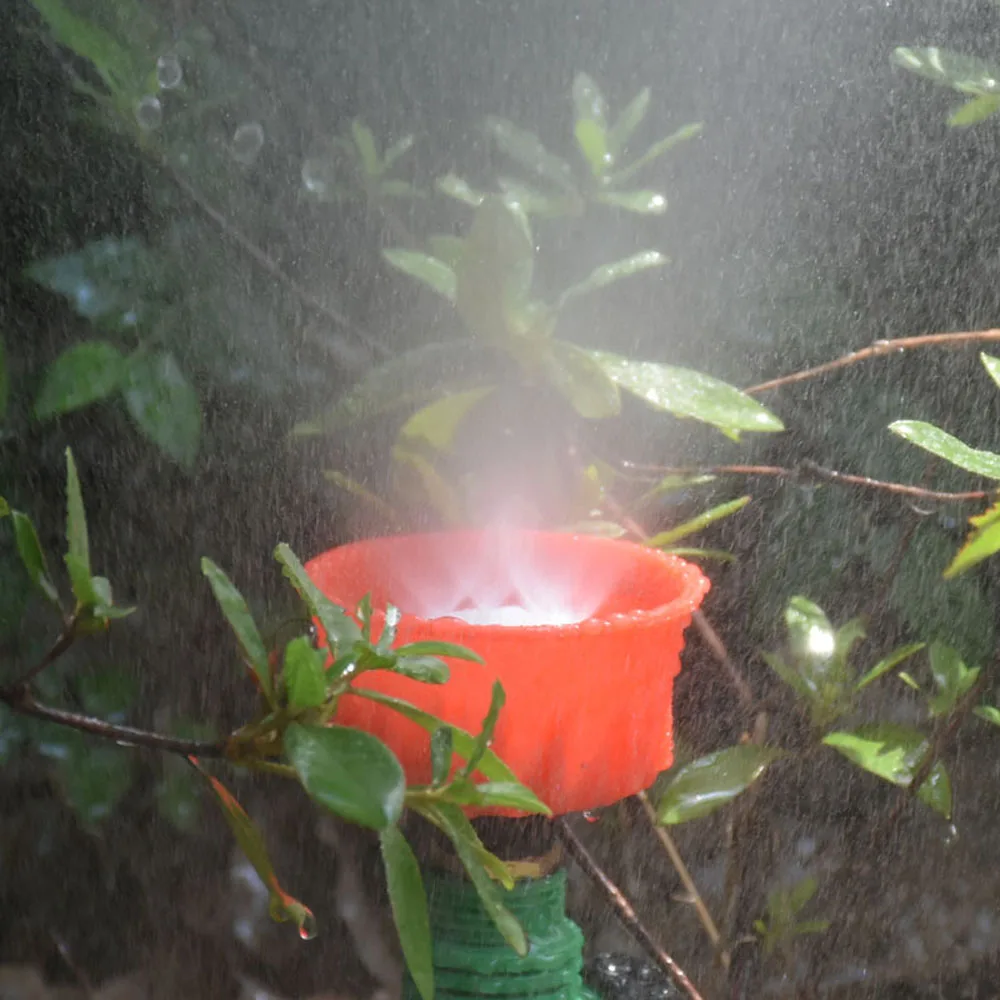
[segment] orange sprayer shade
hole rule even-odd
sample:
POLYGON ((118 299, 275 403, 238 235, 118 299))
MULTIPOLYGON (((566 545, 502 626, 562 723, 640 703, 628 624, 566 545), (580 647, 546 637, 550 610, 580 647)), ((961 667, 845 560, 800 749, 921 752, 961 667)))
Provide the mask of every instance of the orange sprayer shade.
MULTIPOLYGON (((351 610, 369 592, 376 610, 391 602, 403 612, 396 642, 443 641, 464 645, 482 656, 487 665, 449 659, 450 681, 433 686, 384 672, 365 673, 356 683, 408 701, 454 725, 476 734, 488 709, 493 681, 499 678, 507 694, 491 746, 523 781, 557 814, 599 808, 648 787, 672 761, 673 737, 672 695, 685 630, 710 585, 697 566, 637 544, 593 536, 527 531, 493 532, 457 531, 380 538, 342 546, 314 558, 305 568, 328 598, 351 610), (501 617, 516 624, 477 623, 501 617)), ((431 774, 428 732, 389 709, 353 695, 342 697, 335 722, 363 729, 381 738, 399 757, 411 783, 428 783, 431 774)), ((383 615, 375 615, 376 635, 383 615)))

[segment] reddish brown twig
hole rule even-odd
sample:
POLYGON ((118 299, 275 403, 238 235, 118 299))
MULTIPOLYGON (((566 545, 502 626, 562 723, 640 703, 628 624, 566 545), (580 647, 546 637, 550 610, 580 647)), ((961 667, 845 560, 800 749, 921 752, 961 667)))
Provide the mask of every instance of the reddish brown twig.
POLYGON ((869 346, 828 362, 769 380, 750 387, 742 391, 752 395, 812 379, 834 371, 849 367, 859 362, 925 347, 956 347, 979 342, 1000 341, 1000 328, 977 331, 940 333, 876 341, 869 346))

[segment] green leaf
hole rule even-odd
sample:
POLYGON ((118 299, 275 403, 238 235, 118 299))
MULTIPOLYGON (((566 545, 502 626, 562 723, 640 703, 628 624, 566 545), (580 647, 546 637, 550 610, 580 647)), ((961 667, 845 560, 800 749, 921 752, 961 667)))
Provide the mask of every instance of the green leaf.
POLYGON ((301 937, 305 939, 315 937, 316 931, 315 918, 310 910, 283 890, 274 871, 267 849, 260 831, 230 792, 217 779, 206 773, 192 758, 192 763, 205 777, 239 846, 268 890, 270 898, 270 914, 273 919, 280 922, 290 920, 297 925, 301 937))
POLYGON ((655 548, 663 548, 670 545, 679 540, 702 530, 713 523, 729 516, 744 508, 751 500, 751 496, 746 496, 721 504, 673 528, 655 535, 645 543, 649 546, 655 548))
POLYGON ((576 122, 574 132, 577 144, 595 178, 601 178, 610 167, 613 161, 608 151, 607 142, 607 132, 603 125, 591 119, 581 119, 576 122))
POLYGON ((396 650, 397 655, 401 657, 447 657, 480 664, 486 663, 481 656, 466 647, 451 643, 438 641, 421 641, 400 646, 396 650))
POLYGON ((291 640, 287 645, 285 650, 283 671, 290 707, 294 709, 317 707, 323 704, 326 698, 325 656, 313 647, 308 637, 300 636, 291 640))
POLYGON ((91 569, 87 523, 78 474, 71 450, 67 448, 65 452, 67 468, 67 483, 66 487, 67 507, 66 533, 67 545, 66 563, 76 592, 81 582, 86 579, 88 591, 91 569))
POLYGON ((501 710, 505 702, 505 694, 501 681, 495 680, 491 692, 491 702, 483 722, 480 734, 476 737, 472 752, 461 772, 462 777, 469 778, 474 774, 488 748, 492 743, 494 730, 501 710))
POLYGON ((453 270, 460 259, 464 249, 465 243, 462 238, 445 234, 433 234, 428 237, 426 242, 432 256, 445 264, 453 270))
POLYGON ((655 408, 669 412, 678 417, 697 420, 717 427, 726 432, 737 433, 741 431, 774 432, 784 430, 780 420, 755 400, 726 383, 699 372, 653 362, 636 361, 609 352, 588 351, 620 387, 634 394, 655 408))
POLYGON ((856 690, 860 691, 874 681, 892 670, 907 659, 923 649, 926 644, 921 642, 905 645, 891 652, 872 667, 857 683, 856 690))
POLYGON ((450 451, 459 427, 473 409, 494 391, 494 387, 486 386, 462 392, 446 395, 419 410, 408 419, 399 432, 400 443, 407 448, 422 444, 438 452, 445 453, 450 451))
POLYGON ((892 62, 902 68, 960 92, 976 96, 989 95, 1000 95, 1000 69, 983 60, 938 47, 897 47, 892 54, 892 62))
POLYGON ((383 170, 387 171, 415 145, 415 138, 413 134, 407 134, 395 142, 390 145, 386 151, 382 162, 383 170))
POLYGON ((575 117, 577 121, 592 121, 603 127, 606 125, 607 113, 607 103, 598 85, 588 74, 580 72, 574 78, 572 89, 575 117))
POLYGON ((970 518, 970 523, 973 527, 963 545, 945 571, 944 578, 950 579, 960 575, 994 554, 1000 549, 1000 502, 996 502, 981 515, 970 518))
POLYGON ((435 185, 440 192, 471 207, 479 207, 487 197, 485 193, 475 190, 463 179, 450 173, 437 179, 435 185))
POLYGON ((432 785, 437 786, 447 781, 450 773, 453 755, 453 730, 447 726, 440 726, 431 734, 430 749, 432 768, 432 785))
POLYGON ((646 87, 640 90, 619 116, 609 133, 607 143, 609 151, 613 157, 618 158, 635 131, 645 118, 650 104, 651 96, 650 88, 646 87))
POLYGON ((265 646, 244 598, 222 569, 206 556, 201 559, 201 569, 208 581, 224 615, 236 636, 244 655, 257 679, 261 691, 273 706, 274 702, 271 672, 265 646))
POLYGON ((956 438, 931 424, 920 421, 900 420, 889 425, 889 429, 895 434, 938 457, 969 472, 991 479, 1000 480, 1000 455, 988 451, 973 449, 956 438))
MULTIPOLYGON (((897 786, 908 787, 929 745, 923 733, 910 727, 883 723, 859 727, 852 731, 836 731, 825 735, 823 743, 832 747, 859 767, 897 786)), ((919 799, 946 818, 951 817, 951 793, 950 782, 944 765, 938 761, 916 795, 919 799)))
POLYGON ((116 724, 124 723, 130 710, 134 707, 139 695, 139 687, 135 677, 131 674, 115 667, 95 673, 82 675, 77 682, 77 688, 83 708, 87 714, 116 724))
POLYGON ((18 553, 31 581, 55 607, 60 607, 60 602, 58 592, 51 579, 44 554, 35 528, 29 517, 21 511, 10 511, 18 553))
POLYGON ((600 420, 617 416, 621 409, 620 391, 617 385, 587 351, 565 341, 554 340, 549 343, 543 364, 546 377, 580 416, 586 419, 600 420))
POLYGON ((486 199, 478 209, 464 246, 462 256, 456 268, 457 285, 456 304, 459 314, 472 332, 489 341, 504 342, 510 336, 518 313, 526 305, 532 284, 534 260, 534 245, 526 217, 520 209, 495 196, 486 199))
POLYGON ((701 559, 729 563, 736 562, 736 557, 731 553, 724 550, 678 547, 671 547, 660 550, 665 553, 687 559, 701 559))
POLYGON ((477 892, 485 910, 503 937, 522 958, 528 952, 528 941, 521 925, 503 904, 500 889, 492 880, 483 864, 491 864, 491 870, 498 874, 506 868, 484 848, 471 824, 458 807, 444 803, 438 803, 431 806, 423 806, 420 811, 446 834, 452 842, 477 892))
POLYGON ((951 712, 965 693, 975 684, 981 669, 967 667, 955 649, 935 641, 930 647, 929 658, 932 677, 938 693, 930 699, 930 709, 933 716, 945 715, 951 712))
POLYGON ((642 156, 627 167, 613 175, 610 180, 612 185, 618 186, 631 179, 653 162, 662 156, 679 143, 690 140, 700 134, 703 129, 702 123, 692 123, 684 126, 653 145, 642 156))
POLYGON ((527 215, 533 215, 545 218, 556 218, 579 213, 580 203, 566 194, 551 195, 541 191, 536 187, 519 180, 502 176, 497 179, 506 203, 520 209, 527 215))
MULTIPOLYGON (((351 688, 346 694, 365 698, 392 709, 423 728, 431 734, 445 724, 439 718, 401 699, 378 692, 371 689, 351 688)), ((508 782, 517 782, 517 777, 509 767, 491 750, 487 749, 479 761, 477 769, 483 776, 493 781, 508 782)), ((468 732, 460 728, 448 725, 451 730, 455 754, 467 761, 478 751, 476 739, 468 732)))
POLYGON ((396 655, 393 671, 397 673, 423 683, 438 684, 444 684, 449 680, 450 674, 448 667, 439 659, 431 657, 400 656, 396 655))
POLYGON ((129 359, 124 391, 126 408, 141 432, 181 466, 188 469, 193 465, 198 449, 201 430, 201 411, 197 393, 187 380, 173 356, 165 351, 152 354, 140 353, 129 359))
POLYGON ((281 564, 284 574, 314 616, 318 619, 326 634, 326 641, 335 646, 350 646, 361 640, 361 631, 354 619, 324 595, 309 576, 298 558, 286 543, 281 543, 275 549, 274 558, 281 564))
POLYGON ((364 172, 368 178, 374 178, 380 175, 382 170, 373 133, 370 128, 357 118, 351 121, 352 137, 364 172))
POLYGON ((154 797, 158 813, 180 832, 189 834, 194 832, 200 826, 201 812, 200 787, 195 780, 191 769, 186 761, 165 755, 163 762, 164 773, 154 787, 154 797))
POLYGON ((96 745, 87 739, 72 742, 70 751, 56 764, 57 778, 68 802, 86 826, 93 827, 111 818, 116 807, 132 786, 135 776, 135 760, 133 755, 121 748, 105 745, 96 745))
POLYGON ((318 803, 345 820, 381 831, 395 824, 402 813, 406 784, 402 766, 387 746, 370 734, 343 726, 306 726, 292 723, 285 732, 284 741, 286 753, 308 794, 318 803))
POLYGON ((782 750, 749 744, 743 744, 722 749, 678 768, 671 777, 657 806, 657 821, 662 825, 674 825, 707 816, 734 800, 762 775, 768 766, 783 755, 782 750))
POLYGON ((551 811, 528 787, 516 782, 486 782, 480 784, 459 780, 447 791, 448 800, 458 805, 482 807, 510 808, 531 814, 552 815, 551 811))
POLYGON ((394 267, 406 274, 420 281, 452 304, 456 302, 456 276, 454 270, 447 264, 433 256, 420 252, 403 249, 388 249, 383 251, 383 256, 394 267))
POLYGON ((667 199, 661 193, 650 190, 635 190, 637 191, 620 192, 610 191, 601 193, 595 196, 595 200, 607 205, 642 215, 660 215, 665 213, 667 209, 667 199))
POLYGON ((981 352, 980 359, 990 377, 999 388, 1000 386, 1000 358, 981 352))
POLYGON ((973 712, 976 716, 996 726, 1000 727, 1000 708, 987 705, 975 707, 973 712))
POLYGON ((409 972, 423 1000, 434 1000, 434 978, 432 940, 426 893, 417 859, 402 833, 394 825, 381 832, 379 837, 390 903, 401 946, 409 972))
POLYGON ((538 136, 517 126, 505 119, 491 115, 486 122, 486 129, 503 153, 542 179, 570 193, 576 193, 576 188, 571 167, 566 162, 548 151, 538 136))
POLYGON ((981 95, 971 99, 953 112, 948 119, 948 124, 953 127, 968 127, 979 123, 1000 112, 1000 95, 981 95))
POLYGON ((402 522, 398 513, 391 505, 361 483, 347 475, 337 470, 325 469, 322 474, 327 481, 367 504, 384 520, 386 524, 398 529, 402 528, 402 522))
POLYGON ((35 418, 45 420, 107 398, 119 389, 124 376, 125 366, 123 355, 111 344, 104 341, 88 341, 64 351, 48 369, 34 407, 35 418))
POLYGON ((569 302, 582 295, 588 294, 622 279, 650 269, 663 266, 669 259, 657 250, 647 250, 621 260, 597 268, 583 281, 566 290, 560 297, 556 305, 556 309, 561 309, 569 302))

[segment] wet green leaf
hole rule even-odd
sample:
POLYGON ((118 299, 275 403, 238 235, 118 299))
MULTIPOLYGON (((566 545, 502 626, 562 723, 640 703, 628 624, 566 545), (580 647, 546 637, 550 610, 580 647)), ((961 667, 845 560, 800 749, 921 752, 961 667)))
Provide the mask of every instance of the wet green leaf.
POLYGON ((655 408, 669 412, 679 417, 701 421, 728 432, 752 431, 759 432, 776 432, 784 429, 780 420, 755 400, 726 383, 699 372, 653 362, 636 361, 605 351, 588 351, 620 387, 634 394, 655 408))
POLYGON ((572 87, 572 95, 576 121, 592 121, 603 127, 607 124, 607 103, 598 85, 588 74, 581 72, 575 75, 572 87))
POLYGON ((970 518, 972 528, 964 543, 943 574, 946 579, 951 579, 965 572, 996 553, 1000 548, 1000 502, 997 502, 981 515, 970 518))
POLYGON ((48 369, 34 407, 35 418, 45 420, 107 398, 117 391, 121 385, 125 374, 125 361, 118 349, 108 342, 95 340, 82 343, 63 352, 48 369))
POLYGON ((724 550, 680 547, 670 547, 660 550, 667 554, 687 559, 701 559, 726 563, 736 562, 736 556, 724 550))
MULTIPOLYGON (((827 734, 822 741, 832 747, 859 767, 897 786, 908 787, 930 744, 922 732, 910 727, 883 723, 859 727, 852 731, 838 731, 827 734)), ((951 789, 947 771, 939 760, 916 795, 920 800, 947 818, 951 816, 951 789)))
POLYGON ((501 710, 505 702, 505 692, 500 681, 496 680, 492 686, 491 697, 491 702, 482 725, 481 731, 475 739, 471 755, 460 772, 462 776, 468 778, 472 776, 478 768, 487 749, 492 743, 494 730, 501 710))
POLYGON ((438 641, 420 641, 401 646, 396 649, 397 656, 416 657, 447 657, 482 664, 486 662, 477 653, 463 646, 451 643, 438 641))
POLYGON ((996 726, 1000 727, 1000 708, 987 705, 975 707, 973 712, 976 716, 996 726))
POLYGON ((544 371, 548 380, 570 404, 579 415, 586 419, 600 420, 617 416, 621 409, 620 391, 617 384, 591 356, 588 352, 564 341, 552 340, 544 362, 544 371))
POLYGON ((257 680, 260 689, 270 703, 274 704, 274 698, 271 673, 265 646, 244 598, 222 569, 206 556, 201 559, 201 568, 210 585, 224 615, 234 632, 245 657, 257 680))
POLYGON ((464 179, 450 173, 437 179, 435 183, 438 190, 448 196, 472 207, 479 207, 487 197, 485 193, 473 189, 464 179))
POLYGON ((1000 386, 1000 358, 981 352, 980 359, 990 377, 999 388, 1000 386))
POLYGON ((577 144, 593 175, 598 178, 602 177, 611 166, 612 160, 607 147, 607 131, 600 123, 591 119, 581 119, 576 122, 574 132, 577 144))
POLYGON ((355 147, 357 151, 360 163, 366 175, 370 178, 374 178, 380 175, 382 170, 373 133, 369 127, 358 118, 351 121, 351 132, 355 147))
POLYGON ((383 251, 383 256, 394 267, 406 274, 420 281, 445 299, 454 304, 456 300, 456 276, 454 270, 447 264, 435 257, 420 252, 402 249, 388 249, 383 251))
POLYGON ((685 537, 703 530, 708 526, 737 512, 745 507, 751 500, 751 496, 746 496, 721 504, 675 527, 654 536, 646 542, 649 547, 662 548, 669 546, 685 537))
POLYGON ((900 420, 889 425, 889 429, 902 438, 958 467, 978 475, 1000 481, 1000 455, 988 451, 973 449, 956 438, 931 424, 920 421, 900 420))
POLYGON ((897 47, 892 54, 892 60, 897 66, 963 93, 976 96, 987 95, 1000 95, 1000 68, 980 59, 937 47, 897 47))
POLYGON ((259 829, 224 785, 206 772, 192 759, 193 763, 207 780, 238 844, 269 892, 271 918, 279 922, 290 920, 297 925, 301 938, 313 938, 316 933, 315 918, 310 910, 283 890, 276 875, 265 844, 259 829))
POLYGON ((395 824, 402 813, 406 781, 401 765, 386 745, 370 734, 343 726, 316 727, 293 724, 284 733, 285 750, 305 789, 313 799, 336 815, 348 821, 381 831, 395 824))
POLYGON ((60 602, 58 592, 51 579, 42 547, 33 524, 29 517, 22 512, 14 510, 9 512, 12 519, 16 547, 22 563, 31 581, 55 607, 60 607, 60 602))
POLYGON ((731 802, 760 777, 769 765, 784 754, 779 749, 743 744, 726 748, 679 767, 671 777, 657 806, 657 821, 663 825, 673 825, 704 817, 731 802))
POLYGON ((856 690, 860 691, 874 681, 892 670, 911 656, 925 648, 926 644, 921 642, 905 645, 891 652, 863 675, 856 685, 856 690))
POLYGON ((438 684, 444 684, 449 680, 450 672, 446 664, 435 657, 397 656, 394 667, 395 672, 423 683, 438 684))
POLYGON ((153 354, 140 353, 129 359, 124 391, 124 398, 128 412, 144 435, 181 466, 188 469, 193 465, 198 449, 201 430, 201 410, 197 394, 186 378, 171 353, 162 352, 153 354))
POLYGON ((596 196, 596 200, 604 204, 642 215, 660 215, 665 213, 668 206, 667 199, 661 193, 650 190, 638 190, 634 191, 620 192, 615 191, 603 192, 596 196))
MULTIPOLYGON (((353 688, 344 695, 362 697, 392 709, 423 728, 431 735, 444 724, 439 718, 401 699, 382 694, 371 689, 353 688)), ((507 782, 517 782, 517 777, 509 767, 490 749, 486 749, 477 766, 478 772, 492 781, 507 782)), ((452 732, 453 745, 455 754, 467 761, 478 751, 476 740, 470 733, 457 727, 447 726, 452 732)))
POLYGON ((580 202, 572 197, 562 194, 552 195, 542 192, 538 188, 519 180, 502 176, 497 179, 505 202, 522 210, 526 215, 553 218, 574 214, 580 210, 580 202))
POLYGON ((566 290, 559 298, 556 308, 561 309, 569 302, 582 295, 588 294, 622 279, 644 271, 663 266, 669 259, 657 250, 647 250, 621 260, 597 268, 583 281, 566 290))
POLYGON ((448 796, 449 801, 462 806, 509 808, 530 814, 552 815, 551 811, 528 787, 516 782, 487 782, 478 784, 459 780, 449 789, 448 796))
POLYGON ((401 946, 409 972, 423 1000, 434 1000, 434 974, 431 932, 426 893, 417 859, 402 833, 394 825, 381 832, 379 837, 390 903, 401 946))
POLYGON ((613 175, 610 179, 611 184, 617 187, 630 180, 654 161, 665 154, 676 145, 689 140, 700 134, 703 129, 702 123, 693 123, 682 127, 670 135, 651 146, 642 156, 625 168, 613 175))
POLYGON ((951 712, 965 693, 974 685, 980 673, 980 669, 967 667, 955 649, 935 641, 929 648, 929 660, 932 676, 937 692, 930 700, 929 705, 932 716, 945 715, 951 712))
POLYGON ((971 99, 953 112, 948 119, 948 124, 953 127, 968 127, 979 123, 1000 112, 1000 95, 981 95, 971 99))
POLYGON ((565 161, 549 152, 538 136, 517 126, 508 120, 491 115, 486 122, 486 129, 503 153, 519 164, 555 186, 571 193, 576 193, 576 188, 571 167, 565 161))
POLYGON ((432 768, 432 783, 435 787, 447 781, 451 770, 453 755, 453 730, 447 726, 440 726, 431 734, 430 749, 432 768))
POLYGON ((76 592, 81 581, 86 579, 88 590, 91 571, 88 530, 79 479, 71 449, 67 448, 65 452, 67 471, 66 497, 67 501, 66 537, 67 543, 66 563, 76 592))
POLYGON ((607 144, 613 157, 619 157, 636 130, 645 118, 648 111, 651 98, 650 88, 646 87, 639 91, 622 112, 609 132, 607 144))
POLYGON ((324 595, 309 576, 298 558, 286 543, 280 543, 275 550, 275 559, 281 564, 284 574, 314 616, 318 619, 326 634, 326 642, 336 647, 351 646, 361 639, 361 631, 354 619, 324 595))
POLYGON ((308 637, 298 636, 290 641, 285 648, 283 673, 290 707, 294 709, 312 708, 322 705, 326 697, 325 657, 321 652, 313 647, 308 637))

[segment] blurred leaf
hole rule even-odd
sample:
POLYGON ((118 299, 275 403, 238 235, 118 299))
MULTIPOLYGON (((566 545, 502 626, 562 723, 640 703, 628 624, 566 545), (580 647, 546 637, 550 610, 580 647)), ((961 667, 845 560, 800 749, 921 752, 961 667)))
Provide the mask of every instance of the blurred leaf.
POLYGON ((447 657, 480 664, 486 663, 477 653, 463 646, 451 643, 438 641, 420 641, 401 646, 396 649, 397 656, 418 657, 428 656, 439 657, 447 657))
POLYGON ((711 560, 726 563, 732 563, 736 561, 736 557, 731 553, 724 550, 694 548, 672 547, 660 550, 667 554, 687 559, 700 559, 711 560))
POLYGON ((948 124, 953 127, 968 127, 979 123, 991 117, 1000 111, 1000 95, 980 95, 972 99, 954 111, 948 119, 948 124))
POLYGON ((438 684, 444 684, 449 680, 450 672, 446 664, 433 657, 397 656, 394 668, 395 672, 423 683, 438 684))
POLYGON ((440 726, 431 734, 430 751, 432 770, 432 786, 439 786, 448 780, 451 769, 453 754, 453 730, 447 726, 440 726))
POLYGON ((266 648, 244 598, 222 569, 206 556, 201 559, 201 568, 210 585, 224 615, 237 638, 244 655, 256 678, 261 691, 273 706, 274 700, 271 673, 266 648))
POLYGON ((520 209, 527 215, 533 215, 545 218, 557 218, 561 216, 576 214, 579 210, 580 202, 576 199, 566 195, 549 195, 531 185, 515 179, 502 176, 498 178, 498 184, 503 193, 504 202, 520 209))
POLYGON ((706 484, 714 481, 715 477, 711 475, 682 475, 670 474, 661 479, 654 487, 647 492, 637 501, 638 506, 644 504, 658 497, 679 493, 684 493, 691 487, 706 484))
POLYGON ((953 711, 958 702, 975 683, 980 673, 980 669, 967 667, 955 649, 935 641, 930 647, 929 659, 932 676, 937 692, 930 700, 930 711, 934 716, 945 715, 953 711))
POLYGON ((626 192, 603 192, 595 196, 596 200, 604 204, 626 210, 634 213, 646 215, 661 215, 667 211, 667 200, 661 193, 650 190, 638 190, 626 192))
POLYGON ((445 234, 433 234, 428 237, 426 242, 432 256, 445 264, 454 271, 463 252, 465 244, 463 238, 445 234))
POLYGON ((321 805, 345 820, 381 831, 395 824, 402 813, 406 782, 402 768, 393 753, 378 738, 359 730, 335 725, 323 727, 292 724, 285 732, 284 740, 286 753, 308 794, 321 805))
POLYGON ((922 690, 918 682, 906 671, 900 671, 897 675, 898 679, 915 691, 921 692, 922 690))
POLYGON ((435 257, 420 252, 402 249, 388 249, 383 251, 383 255, 390 264, 399 270, 420 281, 450 302, 454 304, 456 300, 456 275, 450 266, 435 257))
POLYGON ((703 129, 702 123, 693 123, 683 127, 653 145, 638 159, 622 170, 614 174, 610 179, 610 183, 616 187, 630 180, 650 164, 665 154, 676 145, 693 138, 700 134, 703 129))
POLYGON ((421 198, 425 197, 424 193, 419 190, 412 184, 405 181, 394 179, 381 181, 377 188, 377 196, 384 198, 421 198))
POLYGON ((64 351, 48 369, 34 408, 35 418, 45 420, 107 398, 121 386, 125 371, 124 357, 112 344, 104 341, 88 341, 64 351))
POLYGON ((820 933, 828 929, 830 921, 823 919, 798 921, 797 916, 815 895, 818 885, 816 878, 809 875, 789 888, 779 888, 769 894, 766 910, 766 919, 755 921, 754 927, 762 937, 762 943, 765 954, 771 954, 777 947, 788 944, 796 937, 805 934, 820 933))
POLYGON ((404 495, 422 497, 421 503, 429 506, 447 525, 458 525, 464 521, 462 501, 458 492, 425 455, 414 449, 405 441, 400 441, 393 447, 392 454, 400 481, 400 488, 404 495))
MULTIPOLYGON (((913 728, 886 723, 861 726, 853 731, 831 732, 824 737, 823 743, 832 747, 859 767, 891 783, 904 788, 909 785, 930 744, 922 732, 913 728)), ((951 791, 949 778, 943 764, 939 760, 917 794, 917 798, 948 819, 951 815, 951 791)))
POLYGON ((278 880, 260 831, 230 792, 216 779, 200 768, 196 760, 192 759, 192 764, 201 772, 208 782, 238 844, 269 892, 271 918, 279 922, 290 920, 297 925, 301 938, 313 938, 316 933, 315 918, 310 910, 283 890, 278 880))
POLYGON ((607 122, 607 103, 598 85, 588 74, 580 72, 575 75, 572 87, 572 94, 576 121, 586 120, 595 122, 603 128, 607 122))
POLYGON ((402 525, 402 520, 393 506, 356 480, 337 470, 325 469, 322 474, 324 478, 333 485, 359 499, 373 508, 376 513, 390 526, 399 529, 402 525))
POLYGON ((595 120, 589 119, 581 119, 576 122, 574 132, 578 146, 586 161, 593 175, 598 178, 602 177, 610 167, 613 162, 607 147, 607 133, 605 128, 595 120))
POLYGON ((383 628, 376 647, 377 651, 381 654, 391 653, 392 648, 395 643, 399 625, 403 616, 399 608, 388 602, 385 609, 383 628))
POLYGON ((438 190, 448 196, 472 207, 479 207, 487 197, 485 193, 472 189, 464 179, 450 173, 437 179, 435 183, 438 190))
POLYGON ((980 352, 980 359, 989 375, 996 385, 1000 388, 1000 358, 989 355, 984 352, 980 352))
POLYGON ((354 143, 360 162, 365 174, 370 178, 379 176, 382 170, 373 133, 369 127, 358 118, 351 121, 351 130, 354 143))
POLYGON ((973 712, 976 716, 996 726, 1000 727, 1000 709, 993 706, 983 705, 975 708, 973 712))
POLYGON ((699 532, 708 526, 737 512, 747 505, 751 499, 749 495, 717 506, 673 528, 655 535, 645 543, 649 546, 655 548, 663 548, 692 534, 699 532))
POLYGON ((731 802, 760 777, 769 765, 784 754, 781 750, 749 744, 741 744, 720 750, 679 767, 670 778, 657 807, 657 821, 662 825, 674 825, 707 816, 731 802))
POLYGON ((597 420, 618 416, 621 408, 620 392, 616 384, 588 352, 568 342, 553 340, 545 357, 544 368, 547 379, 567 400, 582 418, 597 420))
POLYGON ((471 331, 486 340, 501 343, 507 340, 512 331, 513 318, 527 301, 532 286, 534 257, 534 246, 527 220, 523 212, 498 197, 490 197, 478 208, 456 269, 457 284, 456 303, 458 311, 471 331))
POLYGON ((31 581, 56 608, 60 607, 60 601, 57 589, 51 579, 42 547, 33 524, 29 517, 22 512, 14 510, 9 512, 12 519, 16 547, 22 563, 31 581))
POLYGON ((1000 455, 988 451, 973 449, 956 438, 931 424, 920 421, 900 420, 889 425, 889 429, 904 439, 962 469, 990 479, 1000 480, 1000 455))
POLYGON ((408 419, 399 432, 400 443, 405 447, 425 444, 435 451, 445 453, 451 450, 457 432, 462 423, 473 409, 495 390, 493 386, 487 386, 444 396, 419 410, 408 419))
POLYGON ((938 47, 897 47, 892 54, 893 63, 911 72, 964 93, 977 96, 986 95, 1000 95, 1000 69, 983 60, 938 47))
POLYGON ((491 702, 482 725, 481 731, 475 739, 471 753, 460 773, 462 777, 470 778, 479 767, 483 757, 493 740, 493 735, 498 718, 506 699, 504 690, 500 681, 496 680, 493 684, 491 694, 491 702))
POLYGON ((86 826, 93 827, 110 818, 115 808, 132 786, 135 774, 135 757, 125 749, 105 744, 95 744, 88 740, 82 739, 72 741, 70 752, 56 762, 57 779, 68 802, 86 826))
POLYGON ((652 362, 637 361, 605 351, 587 351, 620 387, 636 395, 655 408, 669 412, 679 417, 698 420, 729 432, 749 431, 762 432, 776 432, 784 429, 780 420, 755 400, 732 386, 699 372, 652 362))
POLYGON ((325 656, 313 647, 308 637, 300 636, 291 640, 287 645, 285 650, 283 671, 290 707, 296 709, 318 707, 326 700, 325 656))
POLYGON ((117 724, 124 723, 130 710, 134 707, 139 695, 139 688, 136 678, 131 674, 117 668, 105 668, 98 672, 82 675, 77 682, 77 688, 84 711, 89 715, 117 724))
POLYGON ((1000 550, 1000 500, 980 515, 970 518, 972 530, 944 573, 945 579, 951 579, 965 572, 1000 550))
POLYGON ((650 104, 651 94, 650 88, 646 87, 640 90, 619 116, 609 134, 607 142, 608 148, 612 156, 616 158, 620 156, 635 131, 645 118, 650 104))
POLYGON ((163 761, 163 773, 153 789, 157 812, 181 833, 193 833, 200 825, 201 813, 200 787, 187 763, 177 758, 165 755, 163 761))
POLYGON ((601 519, 589 519, 566 526, 563 530, 571 534, 593 535, 598 537, 615 538, 621 538, 628 534, 628 530, 617 522, 601 519))
POLYGON ((361 632, 354 619, 322 593, 308 574, 298 558, 286 543, 280 543, 275 550, 275 559, 282 565, 284 574, 314 616, 318 618, 326 634, 326 641, 335 646, 350 646, 361 640, 361 632))
POLYGON ((516 782, 489 782, 474 784, 470 781, 458 780, 448 791, 448 800, 461 806, 468 806, 516 809, 529 814, 552 815, 551 811, 528 787, 516 782))
POLYGON ((575 194, 576 188, 571 167, 565 161, 549 152, 538 136, 517 126, 508 120, 491 115, 486 122, 486 129, 503 153, 539 177, 568 192, 575 194))
MULTIPOLYGON (((388 707, 425 729, 429 734, 433 734, 437 729, 446 724, 436 717, 401 699, 382 694, 371 689, 352 688, 345 694, 362 697, 388 707)), ((477 770, 485 777, 493 781, 506 782, 517 782, 516 776, 504 762, 491 750, 487 749, 477 765, 477 770)), ((467 761, 478 751, 476 740, 471 734, 460 728, 448 725, 451 731, 455 754, 467 761)))
POLYGON ((926 644, 921 642, 902 646, 891 652, 867 672, 857 683, 856 690, 860 691, 874 681, 892 670, 911 656, 925 648, 926 644))
POLYGON ((443 802, 423 807, 420 811, 446 834, 452 842, 477 892, 485 910, 503 937, 519 956, 526 956, 528 949, 528 942, 523 929, 517 920, 503 904, 500 889, 492 880, 484 865, 493 862, 491 869, 498 874, 497 866, 505 866, 486 851, 471 824, 458 807, 443 802))
POLYGON ((382 163, 384 172, 390 170, 394 164, 406 154, 415 145, 415 138, 413 134, 409 134, 404 136, 389 146, 385 153, 382 163))
POLYGON ((126 407, 138 427, 152 442, 185 469, 193 465, 198 449, 201 430, 201 410, 197 394, 186 378, 171 353, 162 352, 153 354, 140 353, 129 359, 124 392, 126 407))
POLYGON ((556 305, 556 309, 561 309, 570 301, 582 295, 588 294, 622 279, 647 270, 661 266, 668 262, 668 258, 658 251, 647 250, 625 259, 596 268, 585 280, 566 290, 560 297, 556 305))
POLYGON ((426 893, 417 859, 402 833, 393 825, 382 831, 379 836, 390 904, 408 970, 423 1000, 434 1000, 434 975, 431 932, 426 893))

